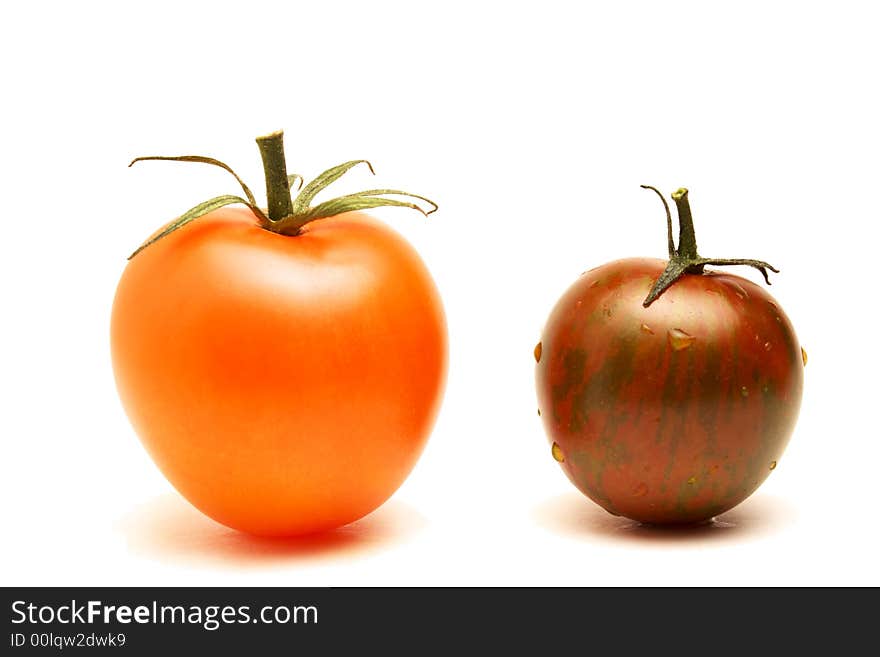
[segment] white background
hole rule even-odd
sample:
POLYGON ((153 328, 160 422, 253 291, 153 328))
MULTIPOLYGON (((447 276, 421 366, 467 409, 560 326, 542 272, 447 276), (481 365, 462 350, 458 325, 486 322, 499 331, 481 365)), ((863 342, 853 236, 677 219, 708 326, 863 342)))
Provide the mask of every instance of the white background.
POLYGON ((876 517, 880 456, 877 425, 877 272, 880 130, 877 73, 880 50, 871 3, 702 3, 450 2, 12 3, 0 20, 3 103, 0 123, 2 371, 2 584, 215 585, 878 585, 876 517), (203 517, 173 491, 143 451, 117 400, 109 359, 108 328, 112 296, 127 254, 160 224, 207 197, 237 191, 234 179, 210 167, 164 163, 125 166, 136 155, 198 153, 224 159, 260 192, 263 179, 254 137, 283 127, 290 169, 309 176, 346 159, 370 158, 379 176, 354 171, 348 186, 396 186, 433 197, 441 209, 428 220, 402 209, 375 211, 416 245, 434 274, 447 306, 452 359, 446 397, 430 444, 409 479, 385 506, 359 522, 324 537, 278 541, 249 539, 203 517), (770 290, 792 319, 810 356, 798 428, 780 465, 758 492, 712 527, 681 532, 651 531, 607 514, 577 493, 553 461, 535 410, 532 349, 553 302, 582 270, 621 256, 664 256, 665 228, 660 202, 638 184, 689 188, 702 254, 767 259, 781 268, 770 290))

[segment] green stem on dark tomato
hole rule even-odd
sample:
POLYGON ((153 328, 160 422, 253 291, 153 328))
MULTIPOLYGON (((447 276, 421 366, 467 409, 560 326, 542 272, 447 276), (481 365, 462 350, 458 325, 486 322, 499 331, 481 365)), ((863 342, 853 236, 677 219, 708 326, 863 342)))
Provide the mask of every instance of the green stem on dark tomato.
POLYGON ((680 188, 671 194, 677 210, 679 222, 679 242, 676 248, 672 240, 671 215, 664 197, 656 188, 642 184, 642 187, 656 192, 663 202, 666 211, 669 249, 669 260, 665 269, 655 282, 651 290, 643 303, 643 307, 648 307, 667 289, 685 274, 702 274, 706 264, 719 266, 736 265, 748 265, 760 271, 769 286, 768 270, 778 273, 778 269, 763 261, 748 259, 729 259, 703 258, 698 255, 693 220, 688 200, 688 189, 680 188))

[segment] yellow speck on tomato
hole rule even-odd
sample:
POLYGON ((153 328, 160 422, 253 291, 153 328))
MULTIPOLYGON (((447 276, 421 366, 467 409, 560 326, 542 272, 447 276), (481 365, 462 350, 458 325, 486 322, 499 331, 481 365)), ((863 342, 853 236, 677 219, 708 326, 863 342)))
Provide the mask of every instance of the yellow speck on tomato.
POLYGON ((668 341, 671 347, 675 351, 680 351, 688 348, 696 341, 696 337, 693 336, 678 328, 674 328, 668 330, 668 341))

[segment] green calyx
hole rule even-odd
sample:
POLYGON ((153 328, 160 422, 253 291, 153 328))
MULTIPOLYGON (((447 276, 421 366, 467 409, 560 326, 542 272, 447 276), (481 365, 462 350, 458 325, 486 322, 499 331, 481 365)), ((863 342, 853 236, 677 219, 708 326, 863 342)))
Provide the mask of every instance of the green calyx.
POLYGON ((307 223, 347 212, 389 206, 414 209, 427 216, 439 209, 437 204, 425 197, 394 189, 371 189, 334 198, 312 206, 312 202, 318 194, 358 164, 365 164, 373 174, 373 166, 366 160, 353 160, 326 170, 306 185, 301 175, 287 173, 283 145, 283 131, 277 131, 256 139, 262 157, 267 189, 267 210, 260 208, 252 192, 239 176, 226 164, 210 157, 186 155, 182 156, 148 156, 135 158, 129 165, 148 160, 160 160, 204 163, 222 168, 235 177, 245 196, 221 195, 198 204, 167 225, 163 230, 144 243, 130 255, 129 260, 152 244, 194 220, 216 209, 233 204, 244 204, 255 214, 262 228, 285 236, 296 236, 307 223), (414 201, 420 201, 430 206, 427 210, 414 201))
POLYGON ((680 188, 670 195, 676 205, 679 221, 679 240, 677 249, 674 243, 670 208, 662 193, 652 186, 641 185, 642 188, 654 191, 660 198, 665 208, 667 223, 669 260, 665 269, 655 282, 651 290, 643 303, 643 307, 648 307, 668 288, 685 274, 702 274, 706 265, 726 266, 731 265, 747 265, 753 267, 761 272, 767 284, 770 285, 768 270, 778 273, 778 269, 763 261, 748 259, 726 259, 704 258, 698 255, 692 216, 688 200, 688 189, 680 188))

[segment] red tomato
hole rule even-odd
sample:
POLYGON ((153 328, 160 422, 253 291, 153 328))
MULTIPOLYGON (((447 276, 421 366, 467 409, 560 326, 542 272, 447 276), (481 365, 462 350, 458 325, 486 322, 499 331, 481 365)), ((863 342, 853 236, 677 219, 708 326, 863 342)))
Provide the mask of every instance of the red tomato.
POLYGON ((294 236, 268 231, 251 209, 225 207, 209 213, 156 241, 131 259, 119 283, 112 311, 111 339, 113 364, 120 397, 138 436, 165 476, 190 502, 215 520, 234 528, 259 535, 292 535, 335 528, 373 511, 397 489, 414 466, 431 431, 441 400, 447 368, 447 334, 442 304, 433 280, 415 250, 389 226, 353 211, 304 224, 294 236))
POLYGON ((744 278, 726 273, 684 273, 645 308, 645 300, 668 264, 654 259, 627 259, 608 263, 583 274, 555 304, 535 352, 538 404, 553 456, 577 489, 610 512, 648 523, 691 523, 705 521, 737 505, 757 489, 777 465, 795 426, 802 395, 804 357, 791 323, 779 305, 763 288, 744 278))

